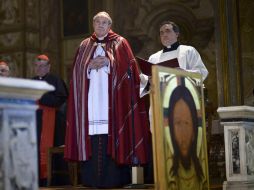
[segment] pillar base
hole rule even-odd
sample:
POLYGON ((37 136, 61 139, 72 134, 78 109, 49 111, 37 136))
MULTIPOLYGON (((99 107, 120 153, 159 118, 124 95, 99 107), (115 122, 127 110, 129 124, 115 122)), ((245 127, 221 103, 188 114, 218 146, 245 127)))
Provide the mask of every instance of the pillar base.
POLYGON ((243 190, 254 189, 254 181, 224 181, 223 186, 223 190, 243 190))

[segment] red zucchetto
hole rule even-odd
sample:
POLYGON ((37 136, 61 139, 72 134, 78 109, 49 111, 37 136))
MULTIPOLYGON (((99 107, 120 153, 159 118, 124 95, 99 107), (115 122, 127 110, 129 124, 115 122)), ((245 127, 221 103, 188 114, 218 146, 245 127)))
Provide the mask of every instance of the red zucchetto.
POLYGON ((8 66, 8 64, 6 62, 2 61, 0 61, 0 65, 3 65, 8 66))
POLYGON ((36 57, 36 63, 35 61, 36 64, 45 63, 45 62, 49 63, 49 59, 47 55, 43 54, 39 55, 36 57))

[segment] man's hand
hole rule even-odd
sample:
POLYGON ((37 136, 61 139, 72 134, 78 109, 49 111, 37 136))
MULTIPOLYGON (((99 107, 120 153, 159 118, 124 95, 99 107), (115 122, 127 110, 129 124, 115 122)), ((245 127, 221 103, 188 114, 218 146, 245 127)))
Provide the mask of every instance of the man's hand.
POLYGON ((103 56, 97 56, 96 58, 92 59, 91 60, 88 66, 89 69, 95 69, 97 70, 105 66, 108 66, 109 62, 109 59, 107 57, 103 56))

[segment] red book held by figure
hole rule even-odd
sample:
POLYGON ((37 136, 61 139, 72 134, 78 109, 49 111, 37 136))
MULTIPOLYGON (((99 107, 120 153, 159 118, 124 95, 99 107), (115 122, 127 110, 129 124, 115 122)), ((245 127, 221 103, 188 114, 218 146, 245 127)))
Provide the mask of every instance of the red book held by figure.
POLYGON ((161 62, 160 62, 156 64, 151 63, 144 59, 139 57, 136 57, 136 59, 138 63, 140 69, 142 73, 147 75, 150 76, 152 75, 152 66, 156 65, 168 67, 173 68, 179 68, 179 64, 177 58, 171 59, 172 60, 168 60, 161 62))

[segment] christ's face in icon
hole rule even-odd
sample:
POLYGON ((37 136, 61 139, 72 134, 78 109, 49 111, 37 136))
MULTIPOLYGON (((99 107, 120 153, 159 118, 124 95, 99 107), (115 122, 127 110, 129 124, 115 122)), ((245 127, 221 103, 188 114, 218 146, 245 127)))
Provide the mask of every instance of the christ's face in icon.
POLYGON ((174 130, 174 134, 176 142, 177 143, 180 150, 180 153, 182 157, 186 157, 188 156, 191 144, 192 143, 194 138, 194 134, 192 118, 190 109, 186 103, 183 99, 179 99, 175 105, 173 113, 173 117, 174 125, 173 123, 174 130))

